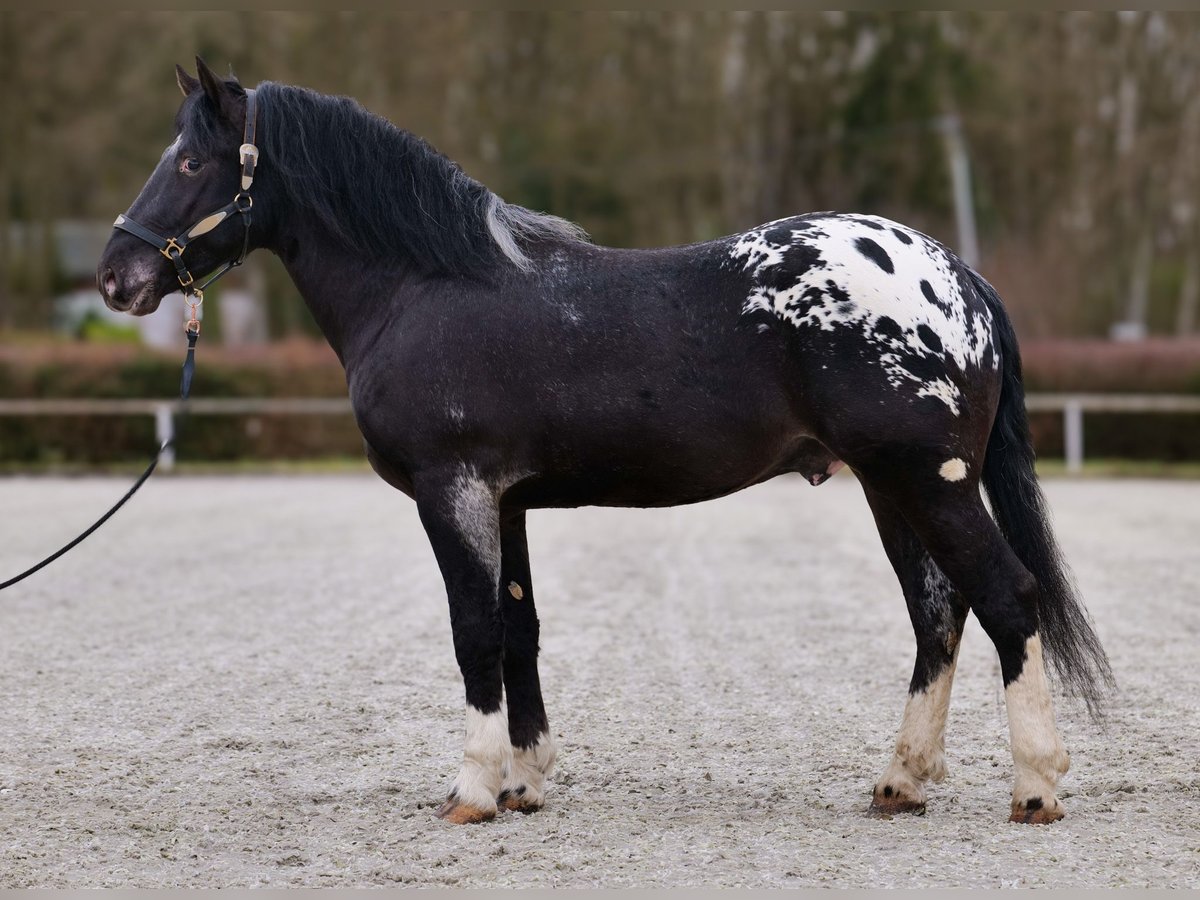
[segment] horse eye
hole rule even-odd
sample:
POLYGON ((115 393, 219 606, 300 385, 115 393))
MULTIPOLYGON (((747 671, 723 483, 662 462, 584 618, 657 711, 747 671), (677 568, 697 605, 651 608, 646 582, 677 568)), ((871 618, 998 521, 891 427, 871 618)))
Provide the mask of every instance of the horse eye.
POLYGON ((192 174, 196 173, 201 169, 202 165, 200 161, 194 158, 185 158, 180 165, 180 171, 192 174))

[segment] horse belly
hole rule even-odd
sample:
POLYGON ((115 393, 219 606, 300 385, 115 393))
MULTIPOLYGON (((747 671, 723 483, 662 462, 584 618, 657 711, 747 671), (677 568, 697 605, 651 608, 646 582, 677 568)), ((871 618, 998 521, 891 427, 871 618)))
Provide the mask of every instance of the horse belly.
POLYGON ((547 432, 549 444, 532 477, 518 489, 534 505, 565 506, 597 505, 602 506, 659 507, 691 503, 724 496, 789 470, 802 438, 796 423, 779 416, 747 415, 745 410, 715 408, 699 411, 691 407, 692 415, 666 415, 630 417, 627 413, 598 416, 587 424, 560 422, 547 432))

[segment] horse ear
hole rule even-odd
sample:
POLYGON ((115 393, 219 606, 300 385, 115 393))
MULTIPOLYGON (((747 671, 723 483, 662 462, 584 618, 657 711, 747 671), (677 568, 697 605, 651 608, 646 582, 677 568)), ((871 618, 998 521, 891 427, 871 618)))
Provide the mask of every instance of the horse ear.
POLYGON ((240 104, 244 96, 244 92, 236 81, 226 82, 219 78, 198 55, 196 60, 200 86, 204 89, 205 93, 224 117, 231 121, 236 121, 240 115, 240 104))
POLYGON ((176 69, 177 84, 185 97, 189 96, 195 90, 200 87, 200 83, 198 79, 192 76, 185 70, 181 66, 177 64, 176 69))

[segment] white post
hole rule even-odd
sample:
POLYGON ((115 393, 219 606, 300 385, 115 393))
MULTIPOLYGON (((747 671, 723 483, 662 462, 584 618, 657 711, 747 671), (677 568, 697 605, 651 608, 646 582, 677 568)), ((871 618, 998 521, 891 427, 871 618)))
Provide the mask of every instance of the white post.
POLYGON ((1064 406, 1064 437, 1066 464, 1067 470, 1072 473, 1079 473, 1083 468, 1084 449, 1083 408, 1079 400, 1068 400, 1064 406))
POLYGON ((956 113, 939 118, 938 125, 945 138, 958 234, 958 254, 970 267, 976 267, 980 264, 974 205, 971 186, 969 157, 960 119, 956 113))
MULTIPOLYGON (((156 438, 160 446, 165 442, 174 440, 174 421, 172 405, 164 403, 156 406, 155 411, 155 422, 156 438)), ((160 461, 160 465, 163 470, 171 470, 175 463, 175 449, 173 444, 163 451, 160 461)))

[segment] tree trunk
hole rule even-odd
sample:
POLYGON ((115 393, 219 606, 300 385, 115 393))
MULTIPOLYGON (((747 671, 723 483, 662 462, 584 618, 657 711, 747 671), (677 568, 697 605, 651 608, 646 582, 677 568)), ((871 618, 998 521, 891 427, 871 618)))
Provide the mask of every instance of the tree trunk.
POLYGON ((1188 337, 1196 331, 1197 309, 1200 299, 1200 252, 1194 240, 1189 243, 1185 258, 1183 279, 1180 291, 1176 325, 1176 334, 1180 337, 1188 337))
POLYGON ((1131 269, 1127 310, 1123 324, 1123 336, 1130 338, 1144 338, 1148 331, 1148 318, 1150 294, 1150 284, 1153 267, 1153 239, 1150 227, 1144 227, 1137 244, 1131 269))
POLYGON ((17 49, 13 35, 12 12, 0 12, 0 120, 6 124, 0 131, 0 331, 14 326, 11 266, 11 225, 12 179, 17 177, 17 170, 12 152, 12 136, 15 125, 12 120, 13 95, 17 85, 14 73, 17 49))

